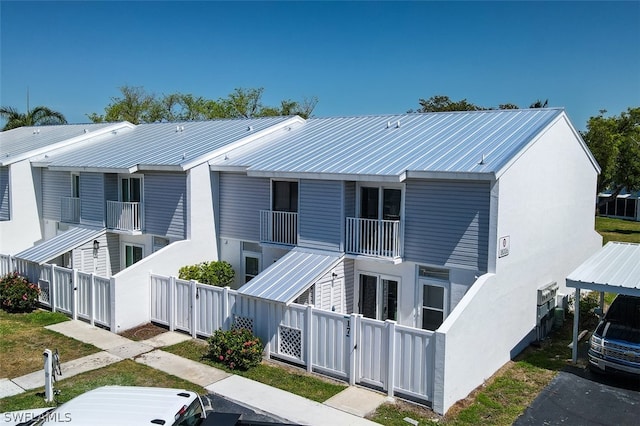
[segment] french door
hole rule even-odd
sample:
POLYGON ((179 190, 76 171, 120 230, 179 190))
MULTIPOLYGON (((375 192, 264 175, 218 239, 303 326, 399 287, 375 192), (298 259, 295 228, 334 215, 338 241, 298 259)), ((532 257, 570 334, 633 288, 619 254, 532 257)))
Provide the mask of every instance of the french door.
POLYGON ((397 320, 398 281, 381 275, 360 274, 359 311, 364 317, 382 320, 397 320))

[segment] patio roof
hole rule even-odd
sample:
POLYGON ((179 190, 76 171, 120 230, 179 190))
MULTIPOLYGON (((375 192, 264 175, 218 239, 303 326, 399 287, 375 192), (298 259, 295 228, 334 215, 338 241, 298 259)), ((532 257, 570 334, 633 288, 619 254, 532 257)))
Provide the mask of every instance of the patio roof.
POLYGON ((344 256, 342 253, 308 251, 301 248, 295 248, 238 290, 239 294, 282 303, 288 305, 310 287, 323 275, 340 262, 344 256))
POLYGON ((629 295, 640 296, 640 244, 619 242, 609 242, 577 268, 565 279, 567 287, 629 295))
POLYGON ((79 227, 72 227, 63 233, 19 253, 14 256, 15 258, 32 262, 42 264, 63 254, 102 235, 106 232, 106 228, 99 228, 79 227))

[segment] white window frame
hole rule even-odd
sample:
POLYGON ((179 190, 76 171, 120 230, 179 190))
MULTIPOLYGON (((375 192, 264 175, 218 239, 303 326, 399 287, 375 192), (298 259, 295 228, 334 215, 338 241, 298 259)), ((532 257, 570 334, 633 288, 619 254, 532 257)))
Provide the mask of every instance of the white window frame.
POLYGON ((80 175, 81 174, 72 172, 71 175, 71 197, 74 198, 80 198, 80 175), (76 181, 77 183, 77 188, 76 185, 76 181), (77 194, 76 192, 77 189, 77 194))
POLYGON ((256 258, 258 261, 258 273, 252 277, 254 278, 262 272, 262 263, 263 265, 262 257, 262 253, 251 251, 242 250, 242 273, 243 271, 242 280, 242 285, 250 281, 246 280, 247 275, 246 260, 247 257, 256 258))
POLYGON ((298 213, 300 208, 300 179, 282 179, 270 178, 270 199, 269 210, 274 212, 274 192, 275 188, 274 183, 279 182, 292 182, 297 183, 298 187, 297 186, 298 191, 297 198, 297 204, 295 213, 298 213))
MULTIPOLYGON (((126 246, 138 247, 141 248, 142 252, 142 256, 140 260, 144 259, 145 257, 145 245, 143 244, 128 242, 122 242, 121 245, 121 256, 120 254, 121 262, 121 267, 122 269, 126 269, 128 267, 126 264, 126 246)), ((133 262, 131 266, 133 265, 138 262, 133 262)))
POLYGON ((123 180, 138 179, 140 180, 140 199, 139 203, 143 203, 144 199, 144 175, 134 174, 136 175, 118 175, 118 201, 123 202, 122 183, 123 180))
POLYGON ((423 317, 424 309, 429 309, 435 311, 443 312, 443 323, 449 314, 450 281, 427 277, 418 277, 418 281, 416 303, 417 314, 415 327, 421 329, 423 325, 423 317), (443 299, 442 301, 443 307, 442 309, 431 307, 424 307, 424 290, 425 286, 438 287, 443 288, 443 299))
POLYGON ((362 188, 377 188, 379 193, 378 204, 378 217, 383 218, 384 200, 384 189, 392 189, 401 191, 400 210, 400 221, 403 222, 405 210, 405 184, 390 184, 368 183, 370 184, 364 183, 357 183, 356 194, 356 217, 361 218, 361 208, 362 188))
POLYGON ((376 285, 376 320, 382 320, 382 308, 384 304, 383 280, 394 281, 397 283, 396 305, 396 320, 397 322, 400 316, 401 306, 400 302, 401 298, 401 281, 402 283, 401 277, 387 274, 368 271, 356 271, 356 277, 357 283, 356 290, 356 294, 354 298, 354 302, 356 305, 356 310, 359 314, 361 311, 361 276, 366 275, 376 277, 377 280, 376 285))

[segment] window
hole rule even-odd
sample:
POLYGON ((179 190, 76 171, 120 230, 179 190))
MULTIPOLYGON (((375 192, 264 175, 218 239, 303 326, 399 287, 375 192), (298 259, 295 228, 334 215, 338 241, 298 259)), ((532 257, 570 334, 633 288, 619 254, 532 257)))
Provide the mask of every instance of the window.
POLYGON ((247 254, 244 255, 245 273, 245 283, 249 282, 252 279, 259 274, 260 270, 260 259, 258 256, 247 254))
POLYGON ((437 286, 426 284, 423 288, 422 315, 422 328, 428 330, 436 330, 441 325, 445 318, 444 305, 444 301, 445 291, 444 287, 437 286))
POLYGON ((76 198, 80 198, 80 178, 79 174, 73 174, 71 175, 72 181, 72 192, 71 197, 76 198))
POLYGON ((430 330, 435 330, 441 325, 448 314, 448 303, 449 273, 448 269, 423 266, 418 266, 419 288, 421 292, 418 296, 420 323, 418 322, 423 329, 430 330))
POLYGON ((272 188, 272 211, 293 212, 298 212, 298 181, 273 181, 272 188))
POLYGON ((143 258, 143 247, 138 245, 128 244, 124 244, 125 251, 125 267, 128 267, 139 261, 143 258))
POLYGON ((242 242, 242 253, 244 276, 244 283, 248 282, 260 273, 261 267, 262 248, 259 244, 248 242, 242 242))
POLYGON ((368 318, 383 320, 397 320, 398 281, 393 279, 379 275, 360 274, 359 313, 368 318))
POLYGON ((120 194, 122 202, 141 202, 141 178, 129 177, 121 179, 121 192, 120 194))
POLYGON ((360 187, 360 218, 371 219, 396 220, 400 220, 401 210, 402 190, 400 189, 373 187, 360 187))
POLYGON ((169 245, 170 241, 168 239, 161 237, 154 236, 153 239, 153 252, 155 252, 169 245))

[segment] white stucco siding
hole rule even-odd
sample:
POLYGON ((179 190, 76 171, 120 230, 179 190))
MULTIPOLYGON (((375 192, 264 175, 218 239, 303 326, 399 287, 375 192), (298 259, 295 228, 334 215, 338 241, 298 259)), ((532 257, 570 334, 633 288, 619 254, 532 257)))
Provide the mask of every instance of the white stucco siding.
POLYGON ((490 264, 495 264, 495 275, 489 273, 478 280, 438 331, 438 348, 436 356, 437 388, 442 385, 442 393, 434 397, 434 407, 438 412, 444 411, 479 385, 526 346, 534 337, 536 321, 537 288, 555 280, 564 292, 566 276, 585 259, 601 246, 601 238, 594 230, 594 215, 597 171, 577 137, 563 115, 542 134, 500 177, 491 194, 496 198, 492 210, 495 240, 490 248, 490 264), (497 257, 500 237, 509 237, 509 255, 497 257))
MULTIPOLYGON (((188 222, 187 227, 187 240, 177 241, 146 257, 112 277, 113 292, 112 313, 115 323, 113 331, 118 332, 134 327, 149 321, 150 315, 149 307, 150 303, 149 272, 165 275, 177 275, 179 267, 205 261, 218 260, 217 239, 215 229, 210 175, 208 165, 205 163, 190 170, 187 179, 187 199, 189 203, 187 207, 188 222)), ((120 243, 128 239, 122 235, 120 243)), ((145 251, 145 255, 150 252, 145 251)))
POLYGON ((39 214, 38 198, 37 193, 40 184, 39 180, 40 174, 38 170, 33 170, 29 161, 25 160, 11 164, 8 171, 9 187, 8 195, 9 199, 10 220, 0 221, 0 253, 13 255, 32 246, 43 238, 39 214))

